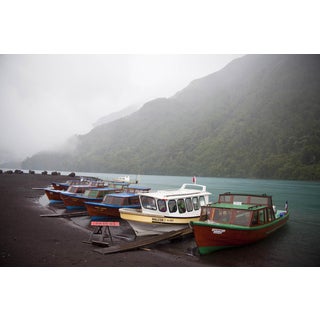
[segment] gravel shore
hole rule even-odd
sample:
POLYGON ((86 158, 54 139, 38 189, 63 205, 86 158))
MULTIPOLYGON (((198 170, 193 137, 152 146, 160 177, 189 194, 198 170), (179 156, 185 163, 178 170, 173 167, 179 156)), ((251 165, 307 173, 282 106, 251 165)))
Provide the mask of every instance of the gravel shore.
POLYGON ((44 218, 39 215, 53 212, 47 207, 43 207, 39 202, 39 198, 44 194, 44 190, 36 190, 32 189, 49 186, 53 180, 63 182, 67 180, 68 176, 57 176, 34 174, 4 174, 0 175, 0 193, 1 225, 0 240, 1 256, 0 265, 11 267, 125 267, 176 267, 197 266, 201 265, 197 256, 177 255, 158 250, 156 248, 147 251, 138 249, 131 251, 105 255, 94 252, 95 246, 83 243, 89 236, 89 231, 81 228, 68 219, 64 218, 44 218))

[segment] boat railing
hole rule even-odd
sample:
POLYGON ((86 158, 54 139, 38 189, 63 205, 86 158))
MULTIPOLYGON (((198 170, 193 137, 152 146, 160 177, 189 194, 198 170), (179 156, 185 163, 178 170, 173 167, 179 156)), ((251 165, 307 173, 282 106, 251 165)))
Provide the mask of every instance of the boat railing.
POLYGON ((197 184, 190 184, 186 183, 182 185, 180 189, 189 189, 187 190, 193 189, 193 190, 195 189, 201 191, 206 191, 206 186, 197 184))

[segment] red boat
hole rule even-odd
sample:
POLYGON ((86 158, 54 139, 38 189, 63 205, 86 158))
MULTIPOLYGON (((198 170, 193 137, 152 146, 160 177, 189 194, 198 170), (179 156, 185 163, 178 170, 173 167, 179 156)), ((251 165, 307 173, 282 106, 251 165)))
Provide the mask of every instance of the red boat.
POLYGON ((237 194, 226 193, 220 195, 218 202, 201 208, 201 213, 199 221, 194 221, 190 222, 200 254, 207 254, 212 252, 230 247, 240 246, 250 244, 260 240, 266 237, 281 227, 287 222, 289 215, 287 202, 284 210, 276 210, 272 203, 272 197, 265 195, 237 194))
POLYGON ((84 193, 87 189, 97 188, 101 187, 101 188, 105 186, 103 181, 91 181, 90 183, 84 182, 85 183, 80 185, 78 184, 72 184, 68 187, 67 191, 60 190, 56 190, 51 188, 46 188, 44 189, 47 196, 50 201, 62 201, 64 200, 60 197, 63 192, 69 194, 71 193, 76 194, 84 193))
POLYGON ((85 207, 85 203, 86 201, 95 202, 101 202, 106 194, 115 193, 118 189, 111 188, 107 187, 101 188, 97 188, 93 187, 95 188, 89 188, 87 189, 82 193, 60 192, 60 196, 63 201, 66 208, 67 209, 72 209, 83 208, 85 207))

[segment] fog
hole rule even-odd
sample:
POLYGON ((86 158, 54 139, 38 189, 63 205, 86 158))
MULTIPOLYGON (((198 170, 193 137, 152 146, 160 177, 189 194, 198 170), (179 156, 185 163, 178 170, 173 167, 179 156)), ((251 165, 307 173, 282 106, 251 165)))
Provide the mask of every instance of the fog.
POLYGON ((5 161, 20 160, 37 152, 57 148, 73 135, 88 133, 99 118, 132 105, 142 106, 146 102, 157 97, 169 97, 185 87, 193 80, 217 71, 239 55, 134 55, 125 54, 117 55, 76 55, 5 54, 0 56, 0 163, 5 161))

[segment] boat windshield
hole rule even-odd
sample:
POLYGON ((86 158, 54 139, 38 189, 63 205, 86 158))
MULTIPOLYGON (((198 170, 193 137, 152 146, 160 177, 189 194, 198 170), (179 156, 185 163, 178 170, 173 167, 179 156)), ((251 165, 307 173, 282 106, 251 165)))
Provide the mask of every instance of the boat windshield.
POLYGON ((144 208, 153 210, 157 210, 156 204, 156 200, 152 197, 146 196, 141 196, 141 203, 144 208))
POLYGON ((85 189, 83 188, 85 187, 74 186, 70 186, 67 191, 67 192, 74 193, 83 193, 85 189))
POLYGON ((105 201, 104 201, 106 204, 119 205, 123 204, 123 198, 119 197, 109 196, 108 195, 105 197, 105 201))
POLYGON ((206 207, 202 207, 200 220, 203 221, 207 220, 210 222, 224 224, 230 224, 242 226, 250 226, 253 212, 252 210, 242 210, 227 208, 218 208, 206 207))
POLYGON ((86 190, 84 194, 84 196, 93 198, 97 198, 99 191, 100 190, 92 190, 88 189, 90 190, 86 190))

